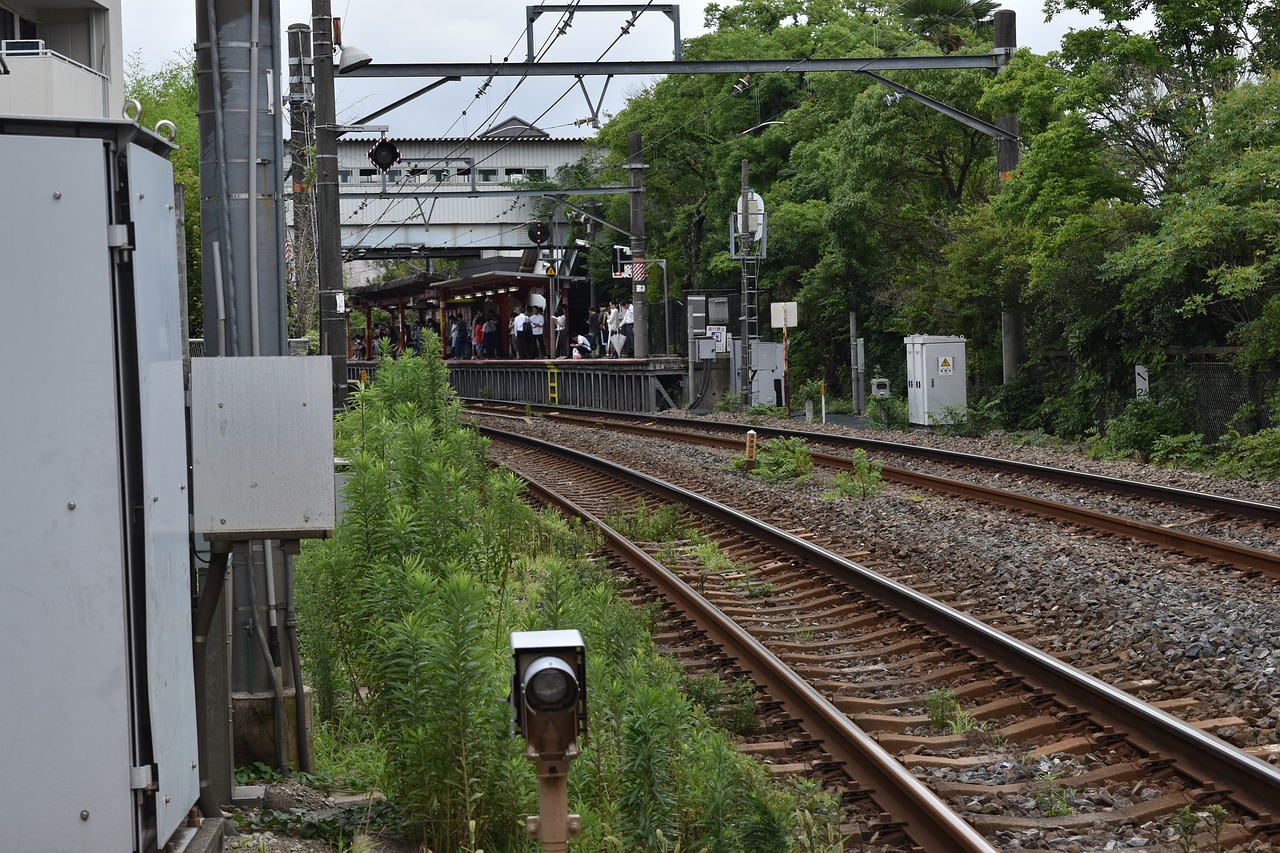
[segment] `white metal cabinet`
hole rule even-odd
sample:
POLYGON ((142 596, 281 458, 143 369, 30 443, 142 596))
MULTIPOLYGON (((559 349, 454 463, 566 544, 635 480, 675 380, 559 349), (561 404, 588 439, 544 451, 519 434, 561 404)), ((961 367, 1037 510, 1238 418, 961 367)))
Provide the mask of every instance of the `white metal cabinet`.
POLYGON ((938 423, 950 423, 952 411, 967 404, 965 377, 965 339, 961 337, 914 335, 903 338, 906 348, 909 421, 914 425, 932 425, 938 423))
POLYGON ((140 131, 128 122, 0 118, 0 258, 0 288, 8 305, 0 315, 0 354, 23 375, 0 403, 0 644, 0 678, 9 688, 0 704, 0 813, 23 816, 5 823, 4 850, 122 852, 163 847, 198 796, 191 644, 184 394, 181 367, 182 342, 171 168, 163 157, 130 142, 140 131))

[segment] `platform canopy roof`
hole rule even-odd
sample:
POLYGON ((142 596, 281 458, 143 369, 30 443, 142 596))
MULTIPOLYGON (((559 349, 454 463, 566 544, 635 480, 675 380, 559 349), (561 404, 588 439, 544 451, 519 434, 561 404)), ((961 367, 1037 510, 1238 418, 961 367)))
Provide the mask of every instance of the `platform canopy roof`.
POLYGON ((385 308, 413 304, 422 301, 435 301, 438 297, 432 286, 441 281, 443 277, 424 272, 420 272, 407 277, 350 288, 347 294, 354 308, 377 307, 385 308))

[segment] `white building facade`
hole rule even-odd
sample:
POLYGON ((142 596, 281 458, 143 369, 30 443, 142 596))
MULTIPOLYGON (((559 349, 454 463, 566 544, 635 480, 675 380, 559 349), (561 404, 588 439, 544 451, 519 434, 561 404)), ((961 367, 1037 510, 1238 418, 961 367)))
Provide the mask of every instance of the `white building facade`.
POLYGON ((529 249, 528 225, 537 217, 538 196, 516 194, 519 189, 555 179, 559 169, 576 164, 582 158, 585 140, 556 138, 518 118, 511 118, 479 138, 437 139, 392 139, 402 158, 384 176, 367 157, 378 137, 341 138, 338 147, 342 241, 344 258, 349 262, 349 284, 362 280, 360 262, 395 257, 486 257, 529 249))
POLYGON ((0 114, 55 116, 82 118, 120 118, 124 99, 124 65, 121 29, 121 0, 0 0, 0 114))

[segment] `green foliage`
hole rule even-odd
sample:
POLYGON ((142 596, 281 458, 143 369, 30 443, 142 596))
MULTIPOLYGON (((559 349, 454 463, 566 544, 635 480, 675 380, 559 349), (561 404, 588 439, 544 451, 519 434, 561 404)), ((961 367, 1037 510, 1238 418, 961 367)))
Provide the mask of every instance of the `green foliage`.
POLYGON ((709 671, 695 678, 685 677, 681 683, 681 690, 693 705, 714 725, 735 736, 746 737, 759 733, 761 727, 755 702, 757 687, 750 679, 744 676, 736 678, 727 683, 715 673, 709 671))
POLYGON ((1272 427, 1247 436, 1230 433, 1221 440, 1219 452, 1211 464, 1211 470, 1219 475, 1235 479, 1280 480, 1280 428, 1272 427))
POLYGON ((276 769, 261 761, 257 761, 250 765, 237 768, 234 773, 235 783, 242 786, 255 783, 270 784, 283 780, 284 776, 276 769))
MULTIPOLYGON (((806 442, 801 437, 769 439, 758 443, 755 466, 750 472, 750 476, 772 483, 783 483, 805 480, 811 476, 813 471, 813 462, 806 442)), ((745 456, 737 455, 730 461, 733 468, 741 470, 745 468, 745 456)))
POLYGON ((717 544, 710 540, 702 539, 693 544, 692 549, 693 554, 699 559, 705 572, 718 573, 733 571, 739 567, 721 550, 717 544))
POLYGON ((739 585, 747 599, 753 600, 766 599, 772 596, 774 592, 774 586, 771 582, 765 581, 753 581, 749 575, 741 579, 739 585))
POLYGON ((1035 798, 1038 806, 1046 817, 1066 816, 1075 814, 1077 809, 1071 804, 1077 793, 1074 789, 1052 784, 1037 791, 1035 798))
POLYGON ((1163 435, 1154 440, 1149 458, 1152 464, 1168 467, 1176 467, 1194 470, 1200 470, 1208 466, 1212 457, 1208 449, 1203 444, 1204 436, 1199 434, 1184 434, 1175 436, 1163 435))
MULTIPOLYGON (((459 422, 457 403, 429 353, 427 360, 402 359, 386 363, 374 383, 356 392, 335 427, 339 452, 350 460, 343 521, 331 540, 307 543, 298 562, 300 627, 307 670, 317 692, 318 762, 326 777, 351 788, 379 788, 392 803, 378 819, 431 849, 509 851, 529 849, 518 818, 536 811, 536 785, 520 741, 506 736, 510 630, 579 628, 587 646, 592 715, 590 732, 569 772, 571 808, 583 816, 582 849, 661 849, 660 837, 695 850, 787 849, 793 830, 792 799, 782 795, 753 760, 738 754, 720 727, 754 730, 754 686, 747 682, 701 691, 703 702, 716 693, 717 715, 702 714, 681 694, 679 665, 657 653, 650 636, 655 614, 626 606, 602 568, 583 559, 599 542, 579 526, 550 513, 533 513, 520 500, 520 480, 484 466, 484 443, 459 422), (767 836, 766 827, 779 829, 778 844, 746 847, 749 833, 767 836)), ((724 557, 694 533, 680 508, 618 507, 615 525, 653 541, 680 541, 718 567, 724 557)), ((311 817, 267 816, 260 820, 283 831, 347 838, 355 818, 338 828, 313 827, 311 817)))
POLYGON ((379 800, 369 804, 357 803, 322 812, 282 811, 265 809, 260 811, 237 814, 232 819, 239 830, 246 832, 271 832, 309 839, 320 839, 339 846, 351 843, 357 834, 393 830, 401 824, 402 817, 391 803, 379 800))
POLYGON ((954 691, 948 688, 936 688, 930 690, 927 696, 927 712, 931 726, 935 728, 946 728, 950 720, 954 718, 961 709, 954 691))
POLYGON ((348 704, 337 718, 317 721, 314 736, 315 764, 318 775, 333 780, 333 786, 356 792, 376 790, 384 775, 386 766, 386 755, 381 743, 379 730, 370 717, 359 713, 348 704))
POLYGON ((1156 401, 1149 398, 1142 398, 1131 401, 1120 415, 1107 421, 1105 431, 1089 451, 1091 455, 1107 458, 1122 458, 1133 456, 1145 460, 1149 458, 1161 438, 1185 433, 1186 426, 1182 419, 1179 407, 1169 401, 1156 401))
POLYGON ((848 472, 838 472, 833 476, 831 485, 828 491, 824 492, 823 497, 832 498, 845 498, 864 500, 882 492, 885 486, 882 477, 883 462, 869 460, 865 450, 857 447, 851 455, 852 470, 848 472))
POLYGON ((1224 806, 1214 803, 1205 807, 1204 811, 1196 812, 1191 805, 1184 806, 1174 816, 1171 821, 1179 851, 1186 853, 1199 849, 1195 840, 1198 830, 1203 826, 1211 839, 1208 846, 1209 853, 1221 853, 1226 849, 1221 838, 1222 833, 1225 828, 1229 814, 1224 806))
POLYGON ((983 435, 991 429, 996 421, 998 406, 993 400, 978 401, 971 405, 942 406, 941 415, 930 414, 935 433, 940 435, 973 437, 983 435))
POLYGON ((888 430, 906 430, 909 426, 909 411, 908 402, 904 397, 891 397, 875 400, 869 405, 868 414, 877 427, 888 430))
POLYGON ((651 542, 665 542, 692 538, 691 519, 686 509, 676 504, 666 504, 651 510, 643 498, 639 498, 632 508, 623 507, 615 496, 615 511, 605 516, 605 522, 624 536, 638 541, 651 542))

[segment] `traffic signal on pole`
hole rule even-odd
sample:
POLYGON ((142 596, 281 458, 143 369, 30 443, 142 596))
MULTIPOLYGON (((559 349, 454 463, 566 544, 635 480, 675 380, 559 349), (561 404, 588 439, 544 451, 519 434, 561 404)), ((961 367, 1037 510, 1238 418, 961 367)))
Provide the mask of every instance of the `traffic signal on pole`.
POLYGON ((529 239, 535 244, 540 245, 548 241, 551 236, 549 227, 544 223, 539 221, 530 225, 528 231, 529 239))
POLYGON ((632 254, 629 247, 620 245, 613 245, 612 277, 616 279, 619 278, 630 278, 632 275, 632 254))
POLYGON ((381 172, 385 173, 395 164, 400 162, 401 156, 396 146, 389 140, 383 138, 371 148, 368 154, 369 159, 381 172))

